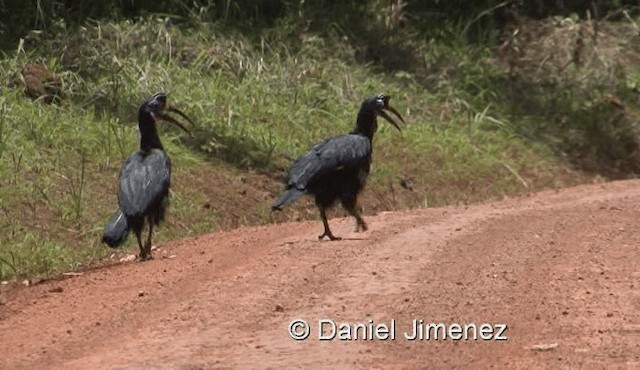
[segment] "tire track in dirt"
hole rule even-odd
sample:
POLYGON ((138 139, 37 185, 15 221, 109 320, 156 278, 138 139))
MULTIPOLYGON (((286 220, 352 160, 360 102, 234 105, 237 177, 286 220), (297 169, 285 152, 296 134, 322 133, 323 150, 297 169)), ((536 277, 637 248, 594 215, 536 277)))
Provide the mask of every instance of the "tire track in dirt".
POLYGON ((637 367, 640 363, 640 282, 637 225, 640 181, 626 181, 547 192, 480 205, 381 214, 367 219, 371 231, 363 234, 350 233, 351 219, 332 220, 337 235, 348 237, 341 242, 318 242, 319 222, 296 223, 243 229, 170 243, 160 248, 175 259, 157 259, 149 263, 128 263, 92 271, 83 276, 5 292, 7 304, 0 307, 0 346, 15 348, 0 360, 1 368, 213 368, 298 367, 339 366, 420 368, 425 367, 544 367, 637 367), (413 318, 446 323, 507 323, 509 340, 502 342, 408 341, 401 338, 413 318), (396 341, 317 341, 317 320, 323 318, 341 322, 388 322, 394 318, 398 324, 396 341), (312 334, 306 341, 292 341, 286 327, 293 318, 304 318, 311 324, 312 334), (549 351, 534 351, 530 347, 537 344, 558 344, 549 351), (50 293, 53 288, 62 288, 62 293, 50 293))

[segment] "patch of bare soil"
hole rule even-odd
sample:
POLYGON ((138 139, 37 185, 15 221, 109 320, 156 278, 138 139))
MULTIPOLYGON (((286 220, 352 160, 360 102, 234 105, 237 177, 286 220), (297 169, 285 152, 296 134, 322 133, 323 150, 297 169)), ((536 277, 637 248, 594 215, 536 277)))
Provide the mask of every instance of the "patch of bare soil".
POLYGON ((352 233, 352 219, 331 219, 335 234, 346 238, 339 242, 317 241, 322 228, 319 221, 246 228, 168 243, 159 247, 176 258, 162 258, 159 252, 151 262, 128 262, 85 272, 80 276, 52 280, 30 287, 4 287, 0 304, 0 368, 167 368, 190 369, 219 367, 242 368, 312 368, 349 365, 357 367, 439 368, 450 367, 499 368, 636 368, 640 366, 640 258, 637 205, 640 201, 640 181, 626 181, 547 192, 480 205, 381 214, 367 218, 371 231, 361 234, 352 233), (396 324, 396 339, 319 340, 318 320, 352 323, 396 324), (492 324, 491 340, 462 340, 448 339, 408 340, 413 319, 445 324, 457 339, 455 324, 492 324), (293 340, 288 331, 289 323, 298 318, 308 321, 312 333, 306 340, 293 340), (501 324, 508 328, 499 334, 501 324), (498 334, 508 339, 495 340, 498 334))

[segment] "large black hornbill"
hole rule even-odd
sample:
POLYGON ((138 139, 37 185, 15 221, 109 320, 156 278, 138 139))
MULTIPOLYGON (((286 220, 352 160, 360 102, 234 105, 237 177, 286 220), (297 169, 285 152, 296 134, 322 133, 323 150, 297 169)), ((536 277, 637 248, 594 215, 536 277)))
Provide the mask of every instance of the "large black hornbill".
POLYGON ((165 152, 157 132, 156 123, 159 119, 170 122, 189 132, 186 128, 167 113, 175 112, 187 120, 193 125, 192 121, 178 109, 168 106, 166 94, 157 92, 153 97, 143 103, 140 107, 138 113, 138 124, 140 135, 140 149, 127 157, 123 163, 119 177, 119 185, 118 198, 119 209, 112 215, 104 231, 102 241, 114 248, 124 243, 130 229, 135 233, 140 249, 140 260, 147 260, 151 258, 151 244, 153 229, 163 220, 168 200, 171 176, 171 161, 165 152), (144 245, 141 238, 141 234, 146 222, 149 227, 148 237, 144 245))
POLYGON ((318 237, 321 241, 325 236, 332 240, 340 240, 330 230, 325 211, 339 199, 344 209, 348 211, 356 220, 356 231, 367 231, 367 226, 360 214, 357 203, 357 196, 363 189, 370 170, 372 155, 372 140, 377 128, 377 115, 384 118, 400 131, 400 126, 384 111, 387 110, 393 113, 404 123, 403 119, 399 112, 389 105, 390 96, 381 94, 375 97, 363 101, 359 110, 355 127, 349 134, 328 138, 314 146, 310 151, 296 160, 290 170, 288 182, 282 195, 272 206, 272 210, 282 210, 284 206, 292 202, 305 193, 314 195, 324 227, 324 233, 318 237))

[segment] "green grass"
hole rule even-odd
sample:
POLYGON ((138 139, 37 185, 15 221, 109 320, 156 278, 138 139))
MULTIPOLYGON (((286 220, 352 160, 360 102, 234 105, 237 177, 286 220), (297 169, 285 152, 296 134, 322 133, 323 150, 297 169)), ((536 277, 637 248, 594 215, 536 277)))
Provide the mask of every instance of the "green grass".
MULTIPOLYGON (((370 185, 362 200, 366 212, 474 202, 545 188, 575 184, 589 177, 572 170, 551 144, 519 130, 520 121, 500 95, 502 73, 494 62, 491 50, 471 46, 438 44, 417 38, 410 41, 418 45, 414 57, 424 64, 414 70, 389 70, 374 63, 362 63, 349 43, 310 33, 296 38, 284 28, 249 38, 205 23, 181 30, 156 19, 137 22, 94 22, 72 32, 61 28, 54 39, 30 40, 28 48, 20 48, 0 61, 0 72, 9 77, 28 62, 41 61, 62 77, 65 95, 58 106, 29 101, 18 89, 0 88, 0 259, 0 280, 52 274, 60 271, 83 268, 114 253, 99 242, 104 224, 116 207, 117 178, 122 160, 139 146, 135 112, 140 102, 158 91, 168 91, 170 102, 194 118, 193 138, 165 125, 160 134, 174 165, 171 208, 166 223, 156 232, 155 243, 234 227, 280 221, 294 212, 272 215, 268 208, 282 186, 281 180, 292 160, 325 137, 350 131, 362 99, 385 91, 407 122, 401 134, 381 120, 374 142, 374 162, 370 185), (434 72, 428 76, 420 73, 422 67, 434 72)), ((308 210, 301 217, 316 218, 314 207, 301 201, 295 207, 308 210)), ((136 252, 135 239, 131 237, 125 250, 136 252)), ((540 125, 540 118, 528 116, 526 122, 540 125)))

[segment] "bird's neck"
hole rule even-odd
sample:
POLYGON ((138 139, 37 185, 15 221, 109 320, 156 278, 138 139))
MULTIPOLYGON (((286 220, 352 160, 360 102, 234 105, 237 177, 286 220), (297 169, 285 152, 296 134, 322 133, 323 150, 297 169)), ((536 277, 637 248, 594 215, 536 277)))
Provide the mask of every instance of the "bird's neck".
POLYGON ((358 134, 366 137, 372 140, 375 133, 377 129, 377 121, 375 112, 369 110, 361 109, 358 114, 357 120, 355 128, 350 132, 353 134, 358 134))
POLYGON ((140 147, 142 151, 147 152, 153 149, 157 149, 164 150, 163 146, 160 140, 155 123, 151 119, 147 120, 139 120, 140 140, 140 147))

